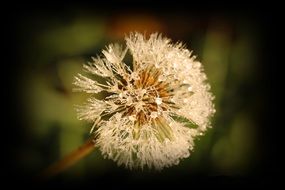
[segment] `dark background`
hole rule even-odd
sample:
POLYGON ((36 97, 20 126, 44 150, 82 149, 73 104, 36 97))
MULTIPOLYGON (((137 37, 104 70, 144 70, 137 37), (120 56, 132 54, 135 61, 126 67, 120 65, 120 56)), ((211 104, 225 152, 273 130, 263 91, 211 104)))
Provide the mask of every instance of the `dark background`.
POLYGON ((257 7, 253 4, 226 6, 222 3, 200 5, 195 3, 183 6, 179 1, 171 4, 163 2, 154 4, 153 2, 132 4, 128 2, 115 3, 111 2, 102 3, 34 4, 15 5, 7 16, 7 36, 8 48, 7 60, 3 61, 2 75, 4 86, 4 118, 5 122, 2 140, 8 160, 4 167, 3 179, 7 182, 11 180, 26 185, 40 187, 86 187, 139 188, 180 186, 193 187, 217 186, 230 188, 256 186, 260 187, 273 185, 273 179, 278 175, 276 171, 277 166, 275 140, 275 130, 278 126, 275 117, 277 99, 274 80, 277 58, 274 56, 277 42, 275 29, 277 21, 273 19, 274 11, 269 7, 257 7), (81 72, 82 65, 96 55, 110 42, 122 42, 124 35, 134 30, 149 33, 157 31, 176 41, 183 41, 194 53, 203 64, 214 94, 217 112, 213 120, 213 126, 202 139, 197 139, 195 150, 190 157, 184 160, 178 165, 160 172, 152 171, 130 171, 116 165, 113 161, 103 159, 99 151, 96 151, 68 170, 51 180, 43 183, 36 182, 33 178, 50 164, 82 144, 89 136, 90 124, 77 121, 73 105, 82 103, 85 97, 81 94, 72 92, 72 82, 74 74, 81 72))

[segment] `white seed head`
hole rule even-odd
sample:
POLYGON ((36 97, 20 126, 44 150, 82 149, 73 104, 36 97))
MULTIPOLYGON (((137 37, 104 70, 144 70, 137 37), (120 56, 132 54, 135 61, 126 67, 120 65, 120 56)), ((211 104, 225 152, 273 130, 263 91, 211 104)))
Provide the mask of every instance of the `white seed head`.
POLYGON ((207 77, 203 71, 201 63, 195 60, 190 51, 184 48, 181 43, 172 44, 171 40, 155 33, 148 38, 138 33, 133 33, 125 38, 126 44, 125 48, 117 44, 112 44, 102 51, 104 57, 93 58, 93 62, 83 66, 87 72, 105 78, 105 82, 100 82, 78 74, 75 79, 76 90, 93 94, 100 93, 104 98, 99 100, 94 97, 90 98, 86 104, 78 108, 78 118, 94 122, 95 127, 96 145, 101 151, 104 156, 115 161, 120 165, 124 165, 128 168, 154 168, 159 170, 163 168, 178 164, 181 159, 188 157, 194 146, 194 137, 203 134, 210 125, 210 119, 215 111, 212 101, 214 96, 209 92, 210 86, 206 81, 207 77), (132 63, 126 63, 125 56, 128 52, 132 57, 132 63), (196 126, 192 128, 188 126, 189 122, 196 126))

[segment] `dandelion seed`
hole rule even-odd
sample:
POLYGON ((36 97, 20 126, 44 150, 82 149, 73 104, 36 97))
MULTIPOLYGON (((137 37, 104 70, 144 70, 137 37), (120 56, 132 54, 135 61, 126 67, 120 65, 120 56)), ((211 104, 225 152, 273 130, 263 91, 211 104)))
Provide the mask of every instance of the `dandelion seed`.
POLYGON ((181 43, 171 44, 170 40, 157 34, 151 34, 148 39, 139 33, 132 33, 126 39, 126 47, 124 48, 118 44, 110 45, 102 52, 105 57, 93 59, 93 63, 84 66, 86 72, 104 77, 107 82, 101 83, 79 74, 75 79, 76 90, 92 94, 102 93, 105 97, 101 100, 91 97, 84 106, 79 107, 78 112, 79 119, 93 121, 95 127, 96 145, 101 151, 104 156, 130 169, 145 167, 159 169, 178 164, 180 160, 189 156, 194 146, 194 140, 196 136, 204 134, 205 130, 210 127, 210 119, 214 113, 213 96, 209 91, 210 87, 206 80, 201 63, 195 60, 190 51, 184 48, 181 43), (127 65, 123 59, 127 53, 132 56, 133 62, 127 65), (188 126, 196 126, 192 128, 188 126))
POLYGON ((158 116, 157 112, 151 112, 150 117, 154 119, 158 117, 158 116))
POLYGON ((155 101, 157 105, 161 105, 162 103, 162 99, 160 98, 156 98, 155 101))

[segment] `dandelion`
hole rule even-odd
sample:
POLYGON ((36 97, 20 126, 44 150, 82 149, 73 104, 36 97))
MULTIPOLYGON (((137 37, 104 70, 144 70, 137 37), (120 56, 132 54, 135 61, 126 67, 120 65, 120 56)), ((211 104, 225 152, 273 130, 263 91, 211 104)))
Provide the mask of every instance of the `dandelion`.
POLYGON ((97 80, 78 74, 75 79, 76 90, 92 94, 85 105, 78 107, 78 119, 93 122, 92 131, 96 139, 95 146, 99 148, 104 156, 115 161, 119 165, 123 165, 128 168, 154 168, 158 170, 178 164, 181 159, 188 157, 194 146, 194 138, 203 134, 210 126, 210 119, 215 111, 212 101, 214 96, 209 92, 210 86, 206 81, 207 77, 203 71, 201 63, 195 60, 195 56, 180 43, 172 44, 171 40, 156 33, 147 38, 139 33, 132 33, 125 38, 126 48, 117 44, 112 44, 102 51, 103 55, 94 58, 91 63, 84 65, 85 71, 105 80, 97 80), (101 98, 96 98, 95 94, 100 94, 101 98))

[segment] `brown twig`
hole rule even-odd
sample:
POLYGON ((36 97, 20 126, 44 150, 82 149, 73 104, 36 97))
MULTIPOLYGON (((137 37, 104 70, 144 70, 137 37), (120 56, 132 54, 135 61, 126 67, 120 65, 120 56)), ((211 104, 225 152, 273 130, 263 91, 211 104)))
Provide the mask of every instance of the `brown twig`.
POLYGON ((82 145, 80 147, 58 161, 49 166, 48 168, 41 173, 40 178, 40 179, 45 180, 50 178, 54 176, 68 168, 73 165, 78 161, 90 153, 91 153, 94 148, 94 144, 93 139, 89 139, 82 145))

